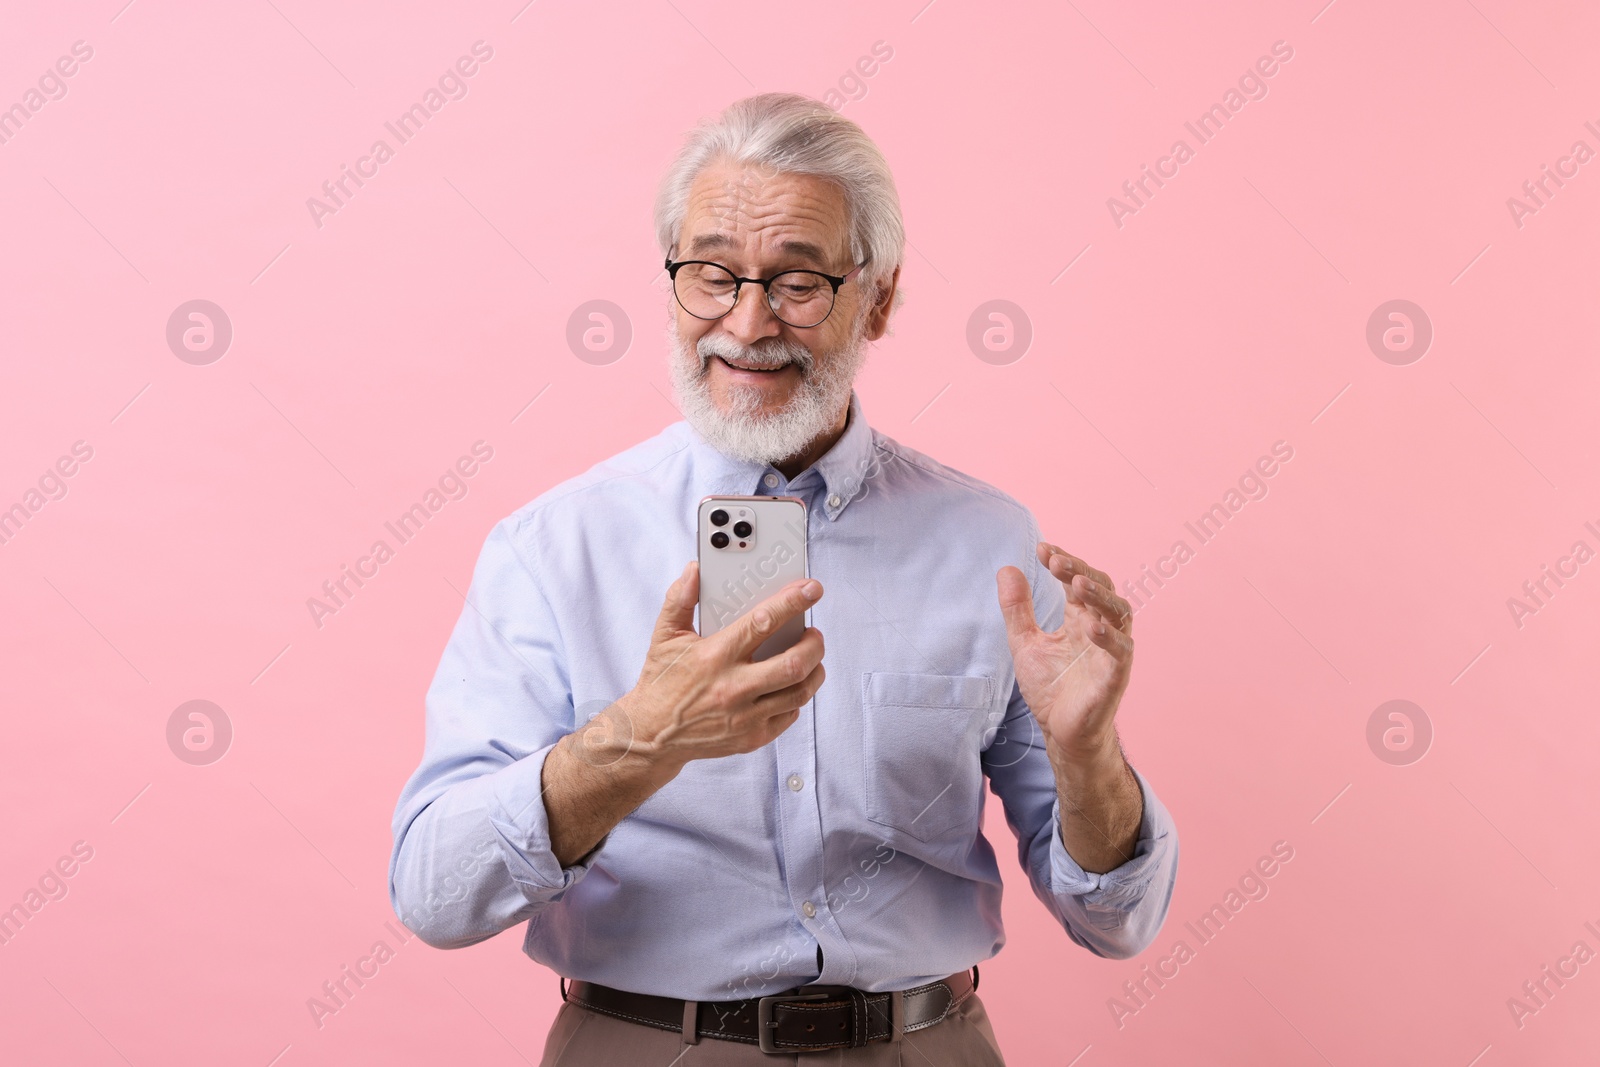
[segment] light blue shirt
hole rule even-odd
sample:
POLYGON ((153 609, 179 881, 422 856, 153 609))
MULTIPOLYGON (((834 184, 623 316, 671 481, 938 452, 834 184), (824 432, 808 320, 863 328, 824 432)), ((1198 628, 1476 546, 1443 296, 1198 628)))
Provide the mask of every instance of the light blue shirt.
POLYGON ((1040 727, 1018 691, 995 586, 997 569, 1013 563, 1029 578, 1039 625, 1054 631, 1064 619, 1064 588, 1036 560, 1039 531, 1031 511, 1006 494, 870 429, 853 393, 847 429, 831 451, 791 481, 773 467, 734 460, 715 450, 683 420, 542 494, 493 527, 426 699, 426 750, 394 813, 389 895, 398 916, 428 945, 460 948, 526 922, 525 953, 560 974, 634 991, 700 1000, 732 1000, 769 994, 814 981, 876 991, 914 987, 990 959, 1005 943, 996 852, 982 830, 987 780, 1001 803, 1032 890, 1072 940, 1104 958, 1128 958, 1152 943, 1167 913, 1177 871, 1178 837, 1170 816, 1137 770, 1144 808, 1133 858, 1108 873, 1086 873, 1061 844, 1059 802, 1040 727), (826 589, 810 620, 825 635, 827 679, 793 724, 772 742, 748 753, 695 761, 630 813, 578 862, 563 868, 551 852, 541 766, 556 742, 635 686, 668 587, 696 552, 696 505, 707 494, 797 495, 807 501, 809 571, 826 589))

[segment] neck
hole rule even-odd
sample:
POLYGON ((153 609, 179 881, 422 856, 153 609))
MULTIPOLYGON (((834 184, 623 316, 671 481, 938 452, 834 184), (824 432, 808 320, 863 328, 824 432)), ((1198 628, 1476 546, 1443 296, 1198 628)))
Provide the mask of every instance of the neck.
POLYGON ((792 480, 828 452, 843 434, 848 424, 849 416, 848 400, 832 428, 814 440, 796 455, 774 465, 787 479, 792 480))

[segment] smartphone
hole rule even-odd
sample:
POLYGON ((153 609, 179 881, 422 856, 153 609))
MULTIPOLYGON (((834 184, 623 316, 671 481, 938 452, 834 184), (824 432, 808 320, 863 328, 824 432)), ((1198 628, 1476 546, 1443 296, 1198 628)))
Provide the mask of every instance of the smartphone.
MULTIPOLYGON (((699 568, 699 633, 705 638, 721 630, 794 579, 808 577, 806 546, 807 510, 803 499, 790 496, 731 495, 703 497, 698 509, 697 536, 699 568)), ((760 661, 787 650, 799 640, 808 624, 809 611, 784 623, 757 648, 751 661, 760 661)))

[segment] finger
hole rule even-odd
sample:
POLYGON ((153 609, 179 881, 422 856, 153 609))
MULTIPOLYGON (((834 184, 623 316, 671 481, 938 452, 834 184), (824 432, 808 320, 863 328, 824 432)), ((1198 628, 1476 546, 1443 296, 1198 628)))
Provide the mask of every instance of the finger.
MULTIPOLYGON (((1073 580, 1082 574, 1074 570, 1064 555, 1047 551, 1043 553, 1047 570, 1063 585, 1066 601, 1069 606, 1068 617, 1075 617, 1078 612, 1085 612, 1096 618, 1102 617, 1095 606, 1087 601, 1073 580)), ((1082 575, 1084 582, 1093 581, 1082 575)))
POLYGON ((779 716, 795 711, 811 701, 825 679, 825 667, 819 663, 806 677, 797 683, 764 695, 753 702, 753 706, 771 716, 779 716))
POLYGON ((1041 542, 1040 557, 1050 570, 1065 582, 1073 574, 1082 574, 1108 587, 1114 587, 1114 583, 1106 573, 1089 565, 1080 558, 1048 542, 1041 542))
POLYGON ((1108 622, 1102 620, 1091 623, 1088 628, 1090 641, 1113 656, 1117 662, 1119 670, 1125 670, 1131 659, 1134 645, 1132 638, 1120 629, 1108 622))
POLYGON ((738 695, 755 700, 765 694, 773 693, 803 680, 822 662, 825 650, 821 631, 813 627, 808 627, 794 646, 783 652, 758 662, 735 665, 734 684, 738 695))
POLYGON ((1069 586, 1080 599, 1096 610, 1105 618, 1120 628, 1131 614, 1131 608, 1128 602, 1084 575, 1075 575, 1069 586))
POLYGON ((1008 565, 997 571, 997 589, 999 602, 1009 640, 1015 641, 1039 630, 1033 606, 1030 586, 1019 568, 1008 565))
POLYGON ((1065 554, 1054 554, 1049 557, 1047 568, 1066 588, 1068 602, 1093 610, 1117 621, 1119 625, 1128 616, 1129 610, 1126 601, 1118 596, 1110 582, 1102 573, 1075 563, 1065 554), (1099 591, 1099 598, 1084 595, 1089 591, 1099 591), (1100 580, 1092 576, 1099 574, 1100 580))
POLYGON ((722 633, 728 633, 726 650, 736 662, 749 662, 755 650, 787 621, 801 614, 822 596, 822 585, 814 579, 803 579, 789 583, 772 596, 760 602, 742 616, 735 625, 727 627, 722 633))
POLYGON ((774 740, 797 721, 803 706, 801 705, 784 712, 778 713, 767 718, 764 724, 768 734, 768 743, 774 740))
POLYGON ((698 599, 698 562, 692 559, 669 587, 655 629, 656 639, 669 637, 687 630, 692 631, 694 610, 698 599))
POLYGON ((1109 588, 1114 588, 1115 584, 1106 573, 1090 566, 1083 560, 1048 542, 1040 542, 1039 555, 1041 560, 1059 579, 1067 580, 1057 568, 1057 564, 1054 557, 1059 557, 1063 561, 1058 565, 1065 569, 1067 575, 1082 574, 1109 588))

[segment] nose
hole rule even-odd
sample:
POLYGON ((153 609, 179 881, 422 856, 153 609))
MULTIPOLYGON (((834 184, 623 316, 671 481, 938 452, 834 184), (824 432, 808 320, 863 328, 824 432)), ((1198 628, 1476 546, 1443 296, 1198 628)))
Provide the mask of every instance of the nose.
POLYGON ((766 292, 761 285, 753 283, 745 283, 740 286, 737 300, 733 308, 719 321, 723 329, 740 342, 748 345, 764 337, 778 336, 782 324, 776 319, 767 301, 766 292))

